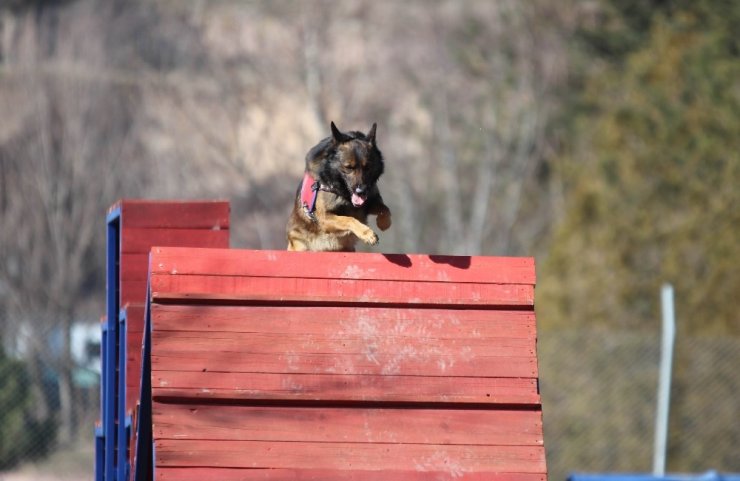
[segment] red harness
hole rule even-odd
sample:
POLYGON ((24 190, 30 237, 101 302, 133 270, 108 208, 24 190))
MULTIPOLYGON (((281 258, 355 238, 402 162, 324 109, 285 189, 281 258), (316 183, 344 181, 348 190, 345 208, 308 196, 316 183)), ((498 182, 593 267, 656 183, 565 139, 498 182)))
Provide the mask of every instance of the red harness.
POLYGON ((322 185, 319 181, 315 180, 309 172, 305 172, 302 182, 300 194, 303 208, 308 217, 315 220, 314 212, 315 212, 318 193, 321 190, 329 192, 330 190, 326 186, 322 185))

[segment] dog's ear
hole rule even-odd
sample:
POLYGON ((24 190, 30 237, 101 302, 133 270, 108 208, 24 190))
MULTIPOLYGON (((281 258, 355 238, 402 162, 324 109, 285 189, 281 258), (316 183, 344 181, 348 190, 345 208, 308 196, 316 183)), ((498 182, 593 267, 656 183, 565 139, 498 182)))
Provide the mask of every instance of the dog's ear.
POLYGON ((338 143, 346 142, 349 138, 346 134, 342 133, 336 126, 332 120, 331 125, 332 136, 335 142, 338 143))
POLYGON ((374 123, 373 124, 367 135, 368 140, 373 144, 375 144, 376 136, 376 129, 377 125, 378 124, 374 123))

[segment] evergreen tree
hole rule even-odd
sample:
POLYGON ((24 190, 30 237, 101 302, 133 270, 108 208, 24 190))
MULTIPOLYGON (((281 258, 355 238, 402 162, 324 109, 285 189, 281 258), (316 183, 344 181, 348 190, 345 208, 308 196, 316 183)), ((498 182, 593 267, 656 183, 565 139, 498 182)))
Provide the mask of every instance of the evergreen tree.
POLYGON ((740 334, 740 327, 733 301, 740 288, 740 244, 738 237, 740 213, 740 43, 735 31, 740 21, 740 6, 737 2, 705 1, 701 2, 653 2, 655 9, 637 7, 644 2, 606 2, 600 25, 580 35, 585 48, 597 60, 584 67, 579 80, 584 90, 573 107, 572 138, 560 159, 559 168, 567 188, 567 212, 543 271, 539 303, 542 320, 566 324, 611 323, 632 326, 658 326, 657 294, 661 283, 672 282, 676 288, 677 312, 684 332, 740 334))

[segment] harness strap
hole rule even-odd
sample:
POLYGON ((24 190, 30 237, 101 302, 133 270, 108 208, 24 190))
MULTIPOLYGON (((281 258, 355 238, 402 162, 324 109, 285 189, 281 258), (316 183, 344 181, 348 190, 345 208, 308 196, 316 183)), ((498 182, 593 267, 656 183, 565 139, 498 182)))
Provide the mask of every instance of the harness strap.
POLYGON ((310 218, 314 219, 315 217, 314 213, 316 208, 316 203, 319 190, 327 190, 320 187, 322 187, 319 181, 314 180, 310 173, 306 172, 304 175, 301 187, 301 202, 305 212, 310 218))

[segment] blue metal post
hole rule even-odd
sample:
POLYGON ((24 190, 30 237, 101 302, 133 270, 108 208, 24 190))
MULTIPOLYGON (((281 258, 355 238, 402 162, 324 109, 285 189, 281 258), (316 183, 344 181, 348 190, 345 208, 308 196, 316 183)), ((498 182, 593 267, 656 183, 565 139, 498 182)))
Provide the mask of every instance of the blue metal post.
POLYGON ((126 435, 126 425, 125 423, 126 415, 126 338, 127 312, 124 308, 120 313, 119 326, 118 389, 118 411, 117 415, 118 423, 117 446, 117 477, 118 481, 126 481, 126 469, 128 462, 127 455, 128 439, 126 435))
POLYGON ((132 416, 128 415, 130 416, 126 416, 125 420, 126 436, 125 434, 126 443, 125 443, 127 451, 127 461, 125 465, 124 475, 123 479, 127 481, 130 479, 131 473, 131 469, 132 461, 129 455, 133 457, 133 452, 128 453, 128 448, 129 442, 131 438, 132 432, 132 416))
POLYGON ((96 442, 96 454, 95 477, 95 481, 104 481, 105 439, 105 422, 107 418, 106 405, 107 381, 108 377, 107 356, 107 318, 105 323, 101 325, 101 384, 100 401, 101 425, 95 428, 96 442))
POLYGON ((116 374, 117 357, 119 344, 118 327, 119 296, 120 228, 120 209, 116 209, 107 216, 107 253, 106 257, 107 277, 107 296, 106 300, 107 330, 106 343, 103 350, 105 358, 106 372, 105 393, 104 391, 103 427, 105 439, 104 460, 104 481, 116 481, 116 460, 114 455, 117 435, 115 426, 118 400, 116 390, 118 384, 116 374))
POLYGON ((140 388, 141 397, 137 427, 136 449, 134 475, 134 481, 147 481, 153 478, 154 449, 152 435, 152 409, 151 368, 151 335, 150 302, 148 292, 144 324, 144 334, 142 358, 141 390, 140 388))
POLYGON ((95 436, 95 481, 102 481, 103 477, 104 449, 104 439, 102 426, 96 426, 94 434, 95 436))

